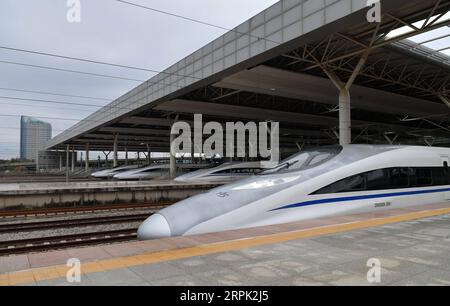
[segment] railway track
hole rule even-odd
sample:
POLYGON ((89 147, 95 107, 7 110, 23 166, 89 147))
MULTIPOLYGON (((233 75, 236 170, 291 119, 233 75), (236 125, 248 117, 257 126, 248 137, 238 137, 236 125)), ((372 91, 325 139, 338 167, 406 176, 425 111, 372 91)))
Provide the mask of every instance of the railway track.
POLYGON ((52 229, 61 228, 78 227, 95 225, 114 224, 121 223, 142 222, 152 214, 150 212, 145 214, 140 214, 120 216, 95 217, 91 218, 82 218, 68 220, 64 220, 42 221, 35 222, 0 224, 0 233, 10 233, 30 231, 34 231, 52 229))
POLYGON ((174 203, 175 202, 169 201, 164 201, 164 202, 145 204, 133 204, 119 205, 97 206, 83 206, 77 207, 55 208, 36 209, 26 210, 22 210, 0 211, 0 219, 19 218, 29 217, 36 216, 45 216, 70 215, 92 213, 107 212, 124 211, 144 209, 160 209, 165 207, 174 203))
MULTIPOLYGON (((126 229, 74 234, 16 240, 0 241, 0 256, 61 249, 72 247, 77 247, 98 244, 105 244, 117 242, 131 241, 137 238, 137 228, 126 229)), ((8 223, 0 224, 0 234, 30 231, 48 230, 60 228, 74 228, 78 227, 137 222, 142 222, 152 214, 151 211, 146 213, 139 213, 126 215, 78 218, 61 220, 50 220, 8 223)), ((166 201, 152 204, 112 205, 108 206, 57 208, 10 211, 4 211, 0 212, 0 220, 14 220, 18 218, 36 217, 41 216, 78 215, 82 214, 125 211, 142 210, 146 209, 155 210, 163 208, 173 203, 173 202, 166 201)))
POLYGON ((137 238, 137 229, 123 229, 125 230, 120 230, 100 232, 88 233, 69 235, 49 237, 18 240, 4 241, 0 241, 0 256, 19 254, 41 251, 47 251, 71 247, 88 246, 86 245, 103 244, 118 242, 131 241, 137 238))

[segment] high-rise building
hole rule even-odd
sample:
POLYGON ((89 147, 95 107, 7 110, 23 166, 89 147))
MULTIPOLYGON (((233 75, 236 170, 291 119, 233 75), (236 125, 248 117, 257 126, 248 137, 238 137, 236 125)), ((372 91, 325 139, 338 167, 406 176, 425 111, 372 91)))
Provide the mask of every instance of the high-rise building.
POLYGON ((38 157, 38 152, 44 148, 47 141, 51 139, 52 135, 52 129, 51 124, 42 121, 31 117, 25 116, 21 116, 21 128, 20 151, 20 155, 22 159, 34 160, 38 157))

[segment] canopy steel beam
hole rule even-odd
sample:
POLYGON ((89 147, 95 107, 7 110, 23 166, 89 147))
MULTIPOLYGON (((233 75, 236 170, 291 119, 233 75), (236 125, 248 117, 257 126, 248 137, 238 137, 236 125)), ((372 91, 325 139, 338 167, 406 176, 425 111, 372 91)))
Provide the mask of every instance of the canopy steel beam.
MULTIPOLYGON (((307 44, 294 51, 284 54, 286 58, 292 59, 291 66, 303 62, 304 64, 299 71, 309 71, 318 68, 351 73, 358 68, 359 62, 355 64, 354 58, 368 52, 373 52, 378 49, 389 46, 413 36, 431 31, 441 27, 450 26, 450 20, 444 20, 445 13, 434 15, 437 11, 450 12, 450 2, 437 0, 434 5, 424 11, 400 18, 387 13, 383 17, 383 23, 375 26, 370 30, 358 34, 334 33, 316 44, 307 44), (405 25, 411 29, 408 33, 389 38, 388 33, 405 25), (421 27, 416 27, 414 24, 418 17, 425 14, 429 14, 421 27)), ((390 58, 384 52, 373 65, 368 64, 366 69, 362 69, 359 75, 375 80, 380 80, 409 88, 425 91, 431 95, 435 95, 443 91, 448 85, 448 71, 442 71, 438 77, 425 79, 419 69, 409 68, 408 64, 402 63, 391 68, 390 58)))
MULTIPOLYGON (((419 14, 418 12, 409 16, 398 18, 390 14, 384 14, 382 17, 383 22, 387 24, 383 28, 379 24, 373 27, 370 31, 354 36, 342 33, 332 35, 328 38, 322 41, 319 45, 331 45, 333 40, 335 44, 334 48, 326 47, 327 52, 321 54, 322 61, 306 67, 305 70, 309 70, 333 63, 362 54, 368 50, 372 51, 379 48, 384 47, 409 38, 416 35, 425 33, 442 27, 450 25, 450 20, 445 20, 438 22, 446 14, 441 14, 434 19, 430 19, 426 20, 421 28, 417 28, 412 24, 417 21, 415 17, 419 14), (334 56, 336 52, 332 51, 341 48, 342 39, 334 39, 335 35, 348 41, 359 47, 350 49, 346 48, 346 52, 340 55, 334 56), (390 38, 386 38, 388 33, 402 26, 407 26, 411 28, 410 32, 390 38), (389 18, 392 22, 388 22, 389 18)), ((446 1, 436 0, 436 4, 440 9, 449 10, 450 2, 446 1)), ((437 10, 435 5, 427 10, 420 13, 421 15, 427 12, 430 13, 437 10)), ((317 45, 314 49, 319 49, 317 45)), ((307 49, 309 46, 305 46, 307 49)), ((306 59, 310 59, 308 56, 306 59)))

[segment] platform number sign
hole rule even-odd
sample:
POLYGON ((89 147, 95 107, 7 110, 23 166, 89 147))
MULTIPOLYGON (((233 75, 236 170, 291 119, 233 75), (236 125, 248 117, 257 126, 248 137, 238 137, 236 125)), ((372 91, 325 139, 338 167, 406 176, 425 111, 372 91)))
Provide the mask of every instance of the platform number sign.
POLYGON ((381 261, 378 259, 374 258, 367 260, 367 267, 370 268, 367 274, 367 281, 372 284, 375 283, 381 283, 381 261))
POLYGON ((81 261, 78 259, 74 258, 67 260, 67 266, 69 269, 66 274, 66 278, 68 283, 80 283, 81 281, 81 261))

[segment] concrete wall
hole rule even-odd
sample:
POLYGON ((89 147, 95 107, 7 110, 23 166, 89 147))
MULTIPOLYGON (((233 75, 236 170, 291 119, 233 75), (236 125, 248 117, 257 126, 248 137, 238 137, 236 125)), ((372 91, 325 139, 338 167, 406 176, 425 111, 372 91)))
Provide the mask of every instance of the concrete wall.
POLYGON ((115 204, 138 203, 157 203, 163 201, 179 201, 200 193, 206 192, 217 186, 215 185, 175 185, 173 186, 124 187, 122 188, 88 188, 56 190, 32 190, 26 191, 4 192, 0 193, 0 210, 33 209, 37 208, 58 207, 64 207, 82 205, 100 205, 115 204))

